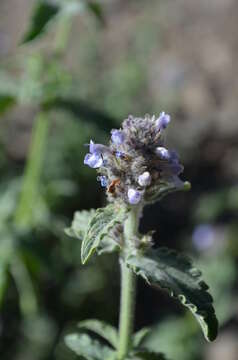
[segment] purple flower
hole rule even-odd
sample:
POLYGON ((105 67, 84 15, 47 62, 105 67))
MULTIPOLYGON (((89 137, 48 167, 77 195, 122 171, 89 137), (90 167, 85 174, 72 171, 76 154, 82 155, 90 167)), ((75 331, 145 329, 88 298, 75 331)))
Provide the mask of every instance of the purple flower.
POLYGON ((161 112, 159 117, 156 121, 156 127, 158 131, 165 130, 168 125, 170 121, 170 115, 165 113, 166 112, 161 112))
POLYGON ((102 166, 103 165, 103 161, 102 157, 100 153, 95 153, 91 154, 87 153, 84 159, 84 164, 87 165, 92 168, 98 168, 102 166))
POLYGON ((112 130, 111 133, 111 138, 112 142, 116 145, 120 145, 124 142, 125 138, 125 134, 120 130, 112 130))
POLYGON ((128 197, 129 203, 135 205, 139 203, 141 199, 142 195, 142 193, 141 192, 136 190, 132 188, 129 188, 128 191, 128 197))
POLYGON ((91 140, 90 139, 89 149, 90 153, 86 154, 85 158, 84 159, 84 163, 92 168, 98 168, 102 166, 105 162, 103 159, 102 154, 109 153, 110 153, 110 149, 106 146, 101 144, 96 144, 91 140))
POLYGON ((170 158, 170 153, 166 148, 162 147, 157 147, 155 150, 155 152, 161 159, 165 160, 169 160, 170 158))
POLYGON ((89 150, 91 154, 93 154, 98 153, 98 154, 100 153, 101 154, 110 152, 110 150, 107 146, 100 144, 96 144, 91 140, 90 139, 89 150))
POLYGON ((101 186, 103 187, 107 187, 108 183, 107 177, 103 175, 104 176, 99 176, 98 175, 97 180, 101 182, 101 186))
POLYGON ((150 185, 151 181, 151 177, 149 172, 147 171, 145 172, 138 177, 138 182, 140 186, 146 186, 150 185))

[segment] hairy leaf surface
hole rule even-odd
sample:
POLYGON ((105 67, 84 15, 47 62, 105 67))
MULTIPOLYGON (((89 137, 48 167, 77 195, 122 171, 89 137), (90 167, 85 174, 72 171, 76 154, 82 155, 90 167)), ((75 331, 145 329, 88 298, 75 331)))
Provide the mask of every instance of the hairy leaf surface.
POLYGON ((74 213, 74 217, 70 228, 65 229, 66 234, 72 237, 74 237, 80 240, 83 240, 84 237, 88 227, 88 225, 96 210, 94 209, 90 209, 92 210, 87 210, 77 211, 74 213))
POLYGON ((109 205, 103 208, 97 209, 95 213, 91 219, 89 223, 82 243, 81 252, 81 260, 84 265, 93 252, 97 249, 100 244, 101 240, 108 234, 110 230, 118 224, 122 223, 126 216, 126 210, 124 207, 120 207, 113 204, 109 204, 109 205))
POLYGON ((96 340, 91 339, 88 335, 84 334, 70 334, 65 337, 65 342, 68 347, 78 355, 86 359, 87 360, 111 360, 115 358, 115 354, 113 350, 106 346, 101 344, 96 340))
POLYGON ((143 277, 149 284, 160 287, 169 291, 169 294, 177 299, 192 312, 202 328, 205 337, 208 341, 212 341, 217 337, 218 324, 213 306, 213 299, 208 291, 209 287, 207 285, 201 278, 201 272, 195 268, 193 266, 190 260, 186 257, 166 248, 161 248, 157 250, 151 250, 144 256, 130 256, 127 260, 128 265, 139 275, 143 277))

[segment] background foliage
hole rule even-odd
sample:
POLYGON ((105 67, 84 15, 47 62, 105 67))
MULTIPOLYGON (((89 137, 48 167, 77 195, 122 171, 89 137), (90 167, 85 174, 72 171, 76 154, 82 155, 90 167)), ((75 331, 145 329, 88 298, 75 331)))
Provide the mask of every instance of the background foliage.
POLYGON ((109 130, 129 114, 140 115, 164 110, 171 113, 173 122, 170 128, 168 142, 178 149, 185 164, 184 178, 192 182, 192 192, 174 194, 145 210, 141 225, 142 232, 157 228, 153 242, 189 252, 203 272, 205 280, 210 284, 221 326, 220 336, 214 344, 205 344, 196 325, 190 315, 164 295, 139 282, 137 317, 136 329, 153 324, 153 331, 144 338, 144 345, 155 351, 166 352, 171 359, 195 360, 236 359, 237 349, 237 234, 238 188, 237 147, 238 129, 236 100, 238 85, 234 70, 237 49, 236 38, 229 35, 236 32, 237 6, 235 1, 188 2, 154 1, 148 2, 115 0, 99 2, 86 0, 22 1, 11 0, 0 3, 0 160, 0 305, 0 352, 4 360, 25 360, 74 359, 74 355, 63 344, 63 336, 75 328, 76 322, 89 318, 99 318, 116 325, 119 291, 117 258, 105 255, 89 261, 85 268, 80 265, 80 242, 66 236, 63 229, 69 225, 75 210, 94 208, 104 205, 104 196, 93 171, 82 165, 86 144, 92 137, 99 142, 108 140, 109 130))

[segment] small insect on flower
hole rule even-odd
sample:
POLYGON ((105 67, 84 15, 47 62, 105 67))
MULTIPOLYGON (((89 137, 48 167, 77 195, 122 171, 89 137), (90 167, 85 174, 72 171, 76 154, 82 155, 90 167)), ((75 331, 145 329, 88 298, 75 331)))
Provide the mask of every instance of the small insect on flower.
POLYGON ((116 186, 119 185, 120 181, 120 179, 116 179, 112 180, 112 181, 108 187, 107 192, 108 190, 108 193, 114 194, 116 189, 116 186))

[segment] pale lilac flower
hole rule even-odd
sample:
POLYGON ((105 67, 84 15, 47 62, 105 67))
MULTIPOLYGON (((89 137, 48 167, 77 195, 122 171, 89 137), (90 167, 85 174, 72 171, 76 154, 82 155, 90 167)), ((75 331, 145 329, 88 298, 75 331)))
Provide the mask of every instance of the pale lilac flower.
POLYGON ((170 115, 165 113, 166 112, 161 112, 159 117, 156 121, 156 129, 159 131, 166 129, 166 127, 167 127, 169 123, 171 118, 170 119, 170 115))
POLYGON ((106 146, 102 144, 96 144, 91 140, 90 139, 89 150, 91 154, 96 153, 100 154, 109 153, 110 151, 109 147, 106 146))
POLYGON ((128 197, 129 203, 135 205, 139 203, 141 199, 142 195, 141 192, 131 188, 129 188, 128 191, 128 197))
POLYGON ((111 133, 111 139, 113 143, 113 144, 117 145, 121 145, 124 142, 125 138, 125 134, 120 130, 112 130, 111 133))
POLYGON ((138 182, 140 186, 149 186, 151 182, 151 176, 149 172, 147 171, 145 172, 138 177, 138 182))
POLYGON ((170 153, 166 148, 162 147, 157 147, 155 150, 155 152, 161 159, 165 160, 169 160, 170 158, 170 153))
POLYGON ((92 168, 99 168, 103 165, 103 161, 102 157, 100 153, 95 153, 91 154, 87 153, 84 159, 84 164, 87 165, 92 168))

